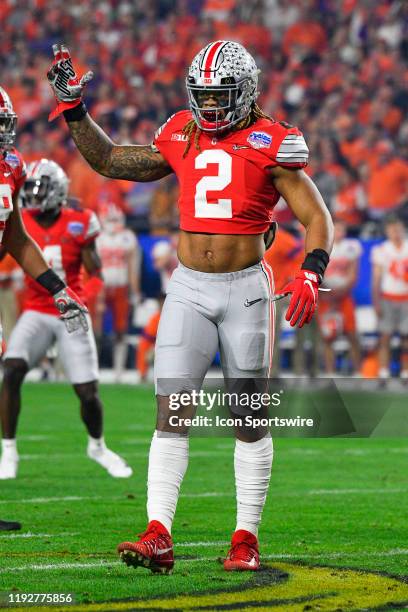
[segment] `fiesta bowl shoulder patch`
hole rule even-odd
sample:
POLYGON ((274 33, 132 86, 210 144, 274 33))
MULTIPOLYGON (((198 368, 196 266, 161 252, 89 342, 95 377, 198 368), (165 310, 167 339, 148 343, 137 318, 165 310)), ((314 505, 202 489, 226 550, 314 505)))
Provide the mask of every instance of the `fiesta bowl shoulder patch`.
POLYGON ((6 163, 11 166, 11 167, 16 168, 21 165, 19 157, 15 154, 11 152, 7 152, 5 158, 6 163))
POLYGON ((257 149, 264 148, 270 148, 272 141, 272 136, 265 132, 258 131, 251 132, 246 141, 252 146, 257 149))
POLYGON ((84 229, 84 223, 76 221, 71 221, 73 222, 69 222, 67 228, 69 233, 74 236, 78 236, 83 233, 84 229))

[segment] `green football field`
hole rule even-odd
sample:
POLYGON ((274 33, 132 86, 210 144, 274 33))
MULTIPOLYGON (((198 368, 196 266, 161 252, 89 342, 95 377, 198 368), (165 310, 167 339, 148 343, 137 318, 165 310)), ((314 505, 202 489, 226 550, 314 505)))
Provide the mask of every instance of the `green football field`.
MULTIPOLYGON (((405 439, 276 439, 272 480, 260 534, 263 569, 253 574, 224 572, 218 560, 226 553, 235 518, 235 501, 233 471, 233 439, 225 437, 191 439, 190 464, 183 486, 173 531, 177 561, 172 576, 152 575, 143 569, 133 570, 120 563, 114 549, 120 541, 133 538, 145 528, 145 487, 148 451, 155 418, 152 388, 106 385, 100 389, 105 405, 106 440, 113 449, 123 454, 135 471, 129 480, 113 480, 102 468, 85 457, 86 439, 74 393, 65 385, 27 384, 24 388, 19 444, 21 458, 19 476, 16 481, 0 481, 0 518, 20 520, 23 524, 22 532, 0 533, 0 593, 11 591, 14 597, 27 593, 72 593, 76 602, 69 610, 329 610, 397 609, 408 606, 408 447, 405 439)), ((408 410, 407 397, 401 396, 401 406, 408 410)), ((369 398, 362 394, 358 401, 369 402, 369 398)))

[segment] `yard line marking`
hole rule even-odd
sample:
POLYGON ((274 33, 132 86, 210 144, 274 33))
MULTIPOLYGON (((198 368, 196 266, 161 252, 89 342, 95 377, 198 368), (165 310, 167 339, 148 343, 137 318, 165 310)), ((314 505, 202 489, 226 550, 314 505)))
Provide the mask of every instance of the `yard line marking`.
MULTIPOLYGON (((279 497, 287 497, 337 495, 348 495, 393 494, 408 493, 408 489, 404 488, 387 488, 365 489, 352 488, 348 489, 326 489, 300 490, 296 492, 288 492, 271 489, 271 495, 276 498, 279 497)), ((93 501, 124 501, 129 499, 124 495, 119 496, 80 496, 48 497, 21 499, 0 500, 0 504, 41 504, 58 502, 93 501)), ((236 492, 215 491, 210 492, 190 493, 181 493, 180 498, 205 498, 228 497, 233 497, 236 492)), ((132 494, 134 499, 144 498, 144 494, 132 494)))
POLYGON ((326 554, 320 553, 316 553, 288 554, 278 554, 262 555, 262 558, 267 559, 298 559, 302 558, 313 559, 324 559, 328 558, 333 559, 346 557, 349 558, 358 557, 362 554, 369 557, 396 556, 403 556, 408 555, 408 549, 401 549, 397 548, 386 551, 365 551, 362 553, 335 552, 326 554))
MULTIPOLYGON (((65 497, 34 498, 26 499, 0 500, 0 504, 5 504, 14 503, 18 504, 25 503, 52 503, 62 501, 72 501, 95 500, 103 500, 104 498, 103 496, 97 497, 98 496, 93 497, 67 496, 65 497)), ((112 498, 115 499, 121 499, 119 498, 112 498)))
MULTIPOLYGON (((371 557, 394 556, 408 555, 408 549, 397 549, 399 548, 386 551, 361 551, 356 553, 338 552, 324 554, 318 553, 304 554, 275 554, 263 555, 262 559, 268 560, 293 559, 299 560, 306 559, 313 559, 317 560, 343 558, 343 557, 352 558, 360 558, 362 555, 371 557)), ((0 573, 5 573, 19 571, 38 571, 62 569, 64 570, 71 569, 84 569, 107 568, 113 566, 119 566, 123 563, 118 560, 100 560, 96 562, 67 562, 51 564, 27 564, 23 566, 13 566, 1 568, 0 573)), ((199 557, 192 559, 176 559, 178 563, 192 563, 218 560, 217 556, 212 556, 208 557, 199 557)))
POLYGON ((33 434, 31 435, 23 435, 19 436, 19 440, 26 441, 40 441, 49 440, 51 436, 47 435, 33 434))
MULTIPOLYGON (((64 502, 68 501, 72 502, 77 501, 96 501, 105 500, 118 501, 127 499, 126 496, 114 496, 110 497, 100 496, 67 496, 63 497, 49 497, 21 499, 4 500, 0 500, 0 504, 17 504, 26 503, 41 504, 59 502, 64 502)), ((234 493, 216 492, 206 492, 202 493, 187 493, 181 494, 181 497, 194 498, 221 497, 229 497, 234 495, 234 493)), ((142 495, 134 495, 135 498, 142 497, 142 495)))
POLYGON ((80 532, 55 534, 37 533, 26 532, 28 533, 17 533, 19 534, 12 533, 8 535, 0 535, 0 538, 10 539, 21 538, 44 538, 67 537, 71 537, 75 536, 80 535, 80 532))
POLYGON ((71 563, 67 562, 63 563, 47 564, 29 564, 22 566, 3 568, 0 569, 0 573, 6 573, 9 571, 26 571, 28 570, 39 571, 61 569, 93 569, 99 567, 108 567, 113 565, 117 565, 121 564, 121 561, 113 560, 115 561, 101 560, 97 562, 84 563, 82 562, 73 562, 71 563))
POLYGON ((331 495, 354 494, 368 494, 391 493, 408 493, 408 489, 404 488, 385 488, 367 489, 351 488, 349 489, 318 489, 314 490, 306 491, 306 494, 311 495, 331 495))
MULTIPOLYGON (((60 453, 26 454, 24 453, 20 455, 20 459, 27 460, 38 460, 43 461, 60 459, 83 458, 87 458, 85 454, 79 453, 60 453)), ((217 450, 201 451, 192 451, 189 453, 189 457, 203 457, 226 456, 232 456, 233 450, 232 448, 231 452, 221 452, 217 450)), ((124 453, 127 457, 142 458, 148 458, 148 450, 146 447, 146 451, 131 451, 125 450, 124 453)), ((147 441, 145 446, 148 446, 147 441)))

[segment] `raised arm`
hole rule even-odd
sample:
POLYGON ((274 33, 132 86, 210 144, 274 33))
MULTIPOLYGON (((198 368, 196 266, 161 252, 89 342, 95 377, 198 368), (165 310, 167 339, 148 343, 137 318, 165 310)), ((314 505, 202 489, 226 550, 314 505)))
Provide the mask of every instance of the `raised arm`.
POLYGON ((144 182, 153 181, 164 177, 173 171, 160 153, 154 150, 151 145, 116 145, 87 113, 82 119, 75 121, 66 121, 76 145, 83 156, 93 169, 99 173, 110 178, 123 179, 144 182))
POLYGON ((82 100, 83 89, 93 76, 92 72, 88 72, 79 79, 76 75, 68 49, 63 45, 53 45, 54 62, 47 74, 48 79, 57 101, 57 107, 50 113, 49 120, 53 119, 63 112, 72 136, 80 152, 93 169, 102 175, 113 178, 144 182, 157 180, 171 173, 172 169, 167 163, 161 154, 150 145, 117 145, 109 137, 90 117, 82 100))

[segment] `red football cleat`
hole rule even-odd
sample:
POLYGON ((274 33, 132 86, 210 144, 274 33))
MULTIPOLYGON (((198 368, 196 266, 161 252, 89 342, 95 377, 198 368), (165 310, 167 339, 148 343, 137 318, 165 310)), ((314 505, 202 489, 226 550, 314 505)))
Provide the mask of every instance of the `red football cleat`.
POLYGON ((137 567, 139 566, 148 568, 154 573, 170 574, 174 565, 173 545, 172 538, 168 531, 161 522, 153 520, 149 523, 145 532, 139 535, 140 539, 138 542, 124 542, 118 545, 117 550, 122 560, 129 566, 137 567))
POLYGON ((258 543, 257 537, 251 533, 245 530, 238 530, 233 534, 231 542, 231 547, 224 562, 224 569, 228 571, 234 570, 243 571, 255 571, 259 569, 260 565, 258 543))

